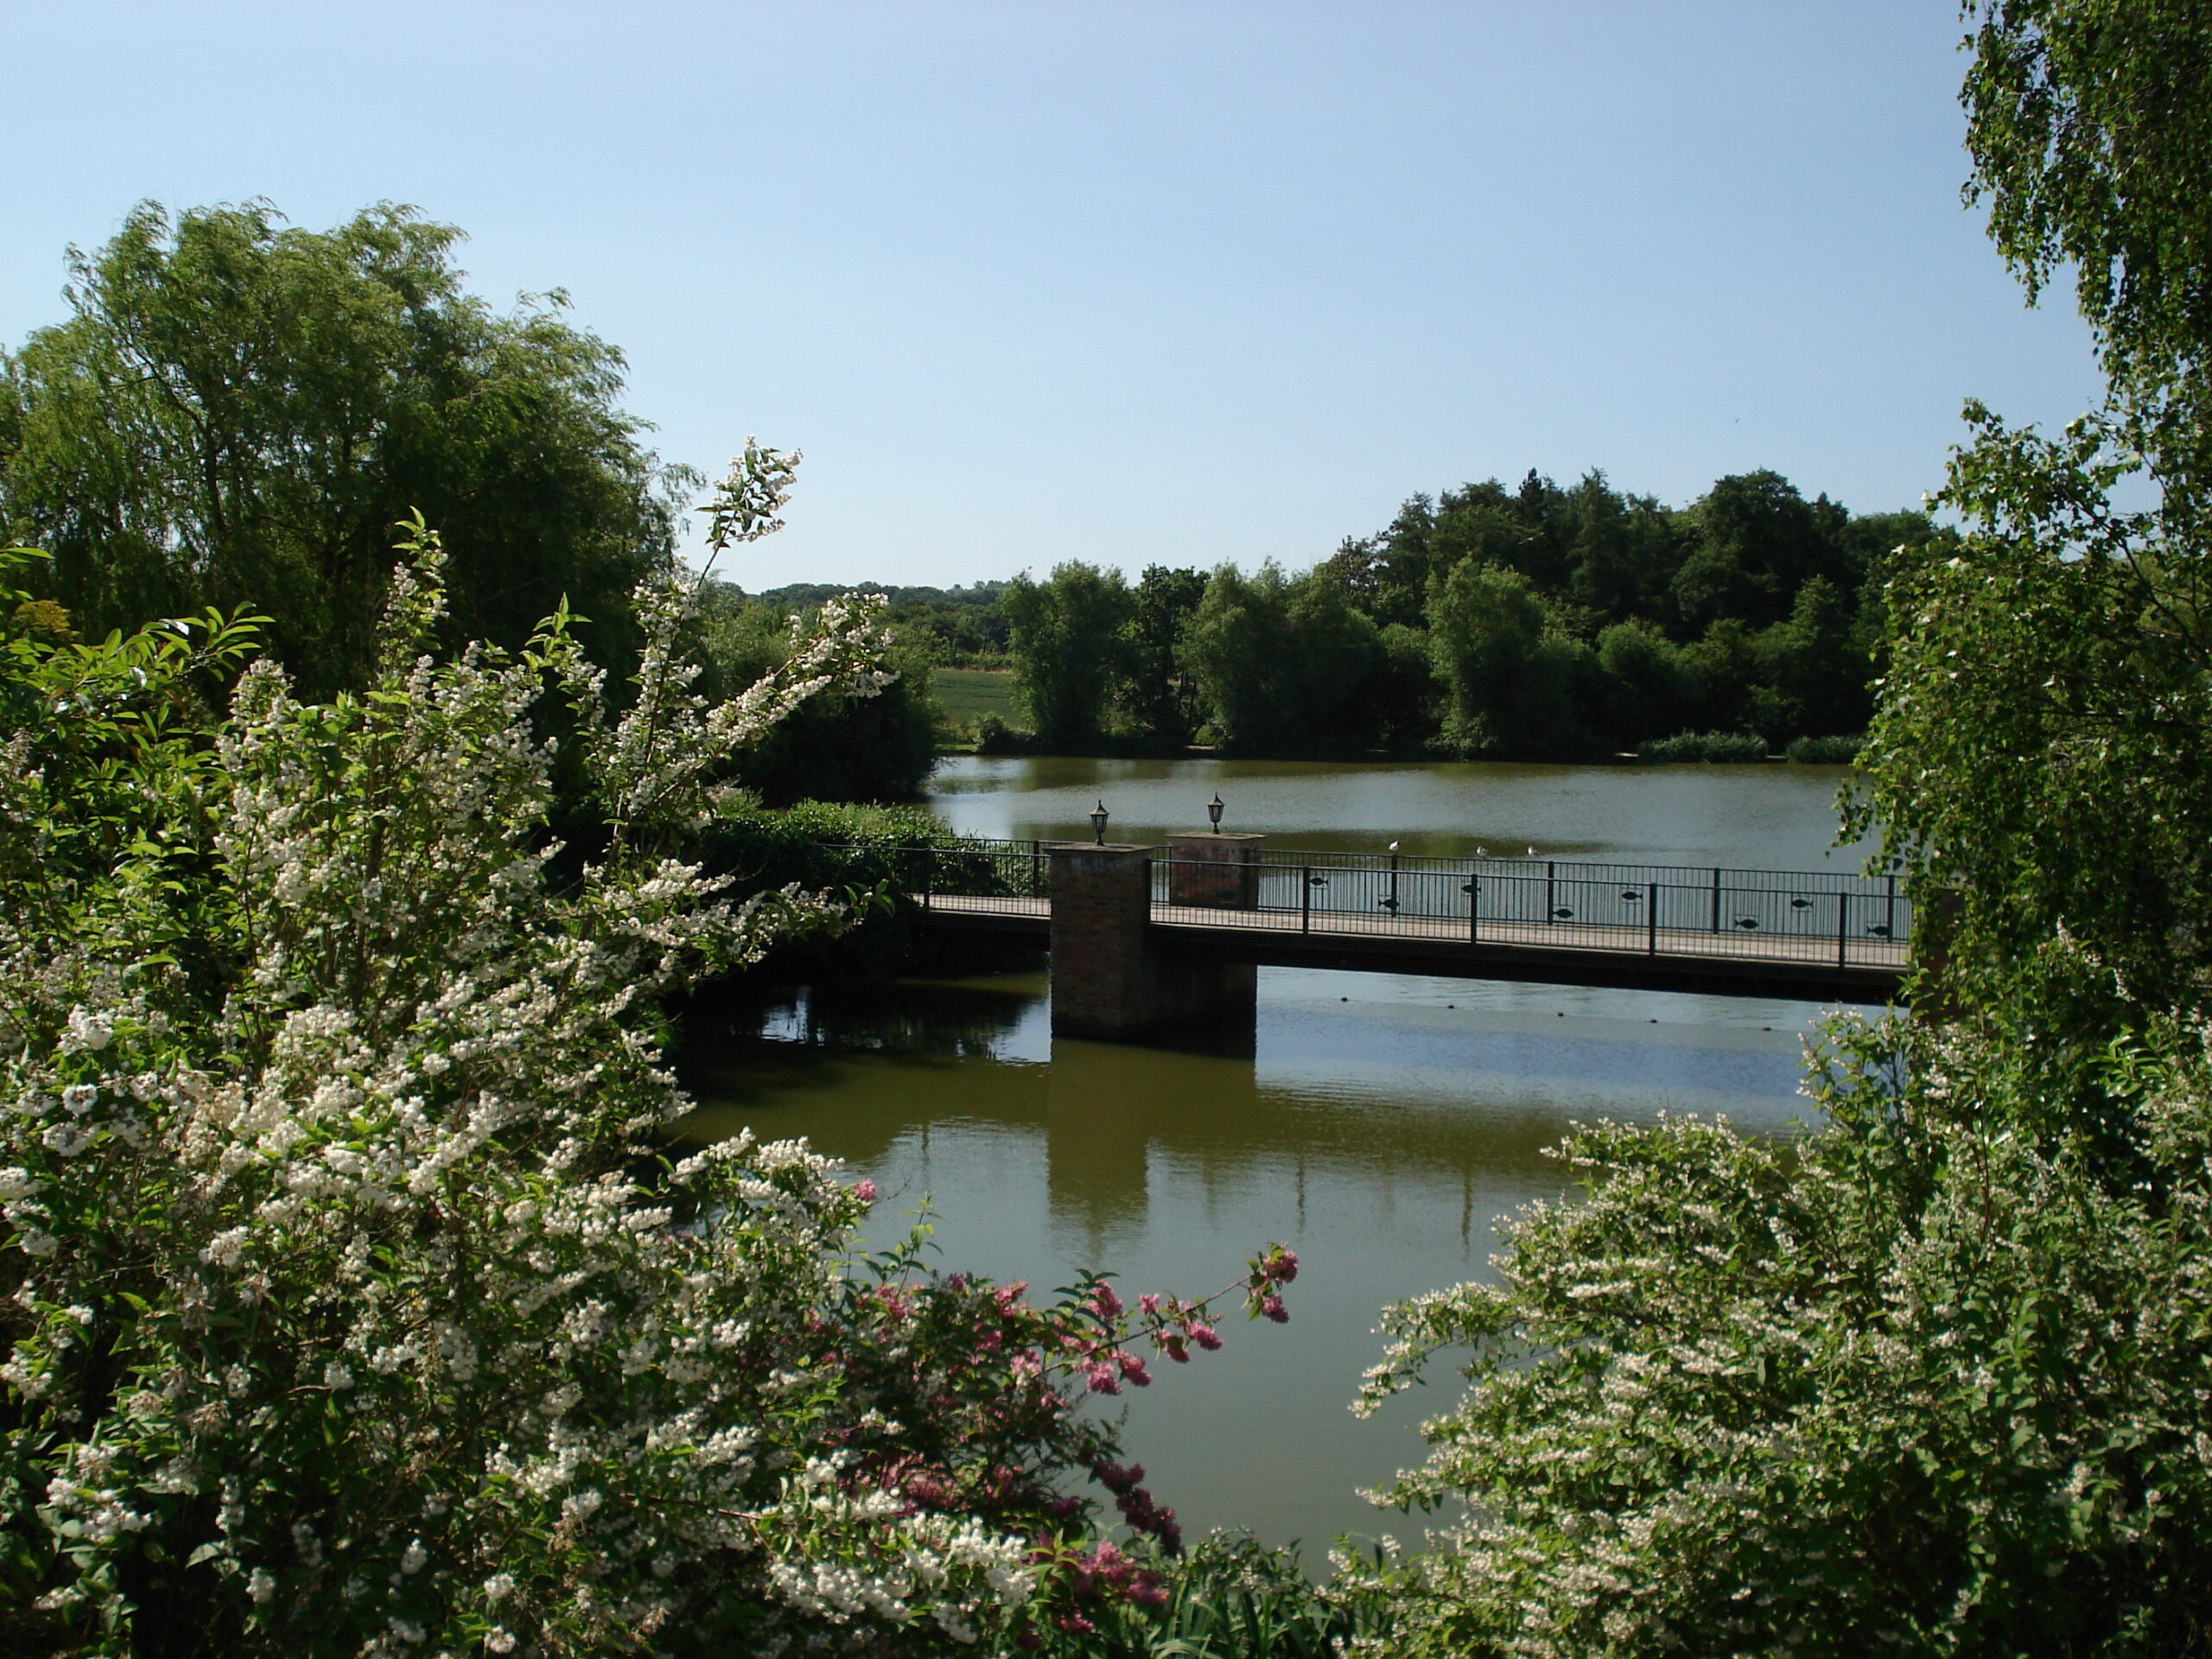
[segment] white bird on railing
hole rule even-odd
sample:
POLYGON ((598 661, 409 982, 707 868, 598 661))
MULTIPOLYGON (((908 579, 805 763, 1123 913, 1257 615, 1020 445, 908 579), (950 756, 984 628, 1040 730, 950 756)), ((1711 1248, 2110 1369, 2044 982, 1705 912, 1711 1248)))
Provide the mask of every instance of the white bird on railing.
POLYGON ((1485 858, 1489 856, 1486 847, 1479 844, 1477 849, 1477 857, 1481 858, 1485 858))
POLYGON ((1527 849, 1526 855, 1530 858, 1537 856, 1537 849, 1531 844, 1527 849))
POLYGON ((1389 845, 1387 850, 1394 854, 1398 851, 1400 844, 1399 841, 1394 839, 1389 845))

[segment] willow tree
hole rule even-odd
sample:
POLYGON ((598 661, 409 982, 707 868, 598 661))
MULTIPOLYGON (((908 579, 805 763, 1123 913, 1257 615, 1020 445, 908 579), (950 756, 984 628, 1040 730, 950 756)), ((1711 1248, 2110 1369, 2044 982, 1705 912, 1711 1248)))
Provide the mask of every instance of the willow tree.
POLYGON ((565 320, 563 294, 526 296, 504 315, 467 291, 453 257, 461 232, 382 204, 326 232, 292 228, 266 203, 169 212, 149 202, 96 252, 69 251, 68 316, 0 358, 0 519, 10 538, 53 554, 46 583, 86 633, 134 626, 148 616, 247 605, 270 616, 270 641, 310 690, 361 683, 390 565, 391 525, 416 509, 446 529, 457 552, 450 573, 453 634, 517 646, 564 595, 593 620, 595 651, 634 650, 627 594, 671 555, 674 509, 667 486, 692 480, 662 467, 640 443, 641 424, 617 407, 625 365, 618 349, 565 320))

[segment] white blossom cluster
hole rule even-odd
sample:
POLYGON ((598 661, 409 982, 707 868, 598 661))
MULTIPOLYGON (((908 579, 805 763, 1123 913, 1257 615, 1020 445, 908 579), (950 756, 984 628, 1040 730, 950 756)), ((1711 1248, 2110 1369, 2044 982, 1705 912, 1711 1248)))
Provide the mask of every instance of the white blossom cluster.
POLYGON ((480 648, 442 663, 428 649, 441 604, 435 539, 421 536, 396 581, 376 683, 361 696, 309 705, 265 662, 244 673, 217 741, 194 748, 111 715, 186 696, 188 652, 127 641, 107 681, 83 669, 0 767, 0 1526, 39 1579, 37 1612, 88 1653, 129 1654, 138 1618, 197 1620, 242 1652, 576 1654, 772 1650, 786 1642, 965 1643, 1033 1592, 1020 1544, 854 1487, 841 1460, 855 1433, 893 1437, 925 1408, 848 1387, 839 1262, 863 1205, 804 1144, 733 1141, 671 1163, 661 1135, 690 1106, 660 1057, 658 998, 702 974, 747 963, 792 931, 836 925, 836 906, 793 889, 733 902, 722 880, 658 851, 661 833, 708 810, 714 766, 821 686, 877 684, 875 608, 830 607, 781 670, 728 704, 704 707, 674 653, 681 590, 654 585, 639 595, 650 639, 635 696, 617 718, 558 618, 518 660, 480 648), (556 746, 531 724, 550 678, 615 829, 604 856, 572 868, 544 834, 556 746), (41 755, 105 742, 137 769, 76 820, 41 755), (98 812, 125 827, 81 856, 98 812))
POLYGON ((1830 1122, 1799 1142, 1774 1144, 1693 1119, 1579 1130, 1562 1155, 1591 1191, 1586 1202, 1533 1206, 1510 1230, 1497 1284, 1467 1284, 1397 1304, 1386 1317, 1392 1346, 1362 1391, 1364 1411, 1405 1387, 1440 1350, 1472 1345, 1465 1398, 1424 1427, 1432 1454, 1375 1499, 1445 1514, 1427 1550, 1368 1580, 1398 1597, 1397 1628, 1363 1647, 1398 1654, 1963 1653, 2037 1646, 2067 1622, 2144 1632, 2158 1604, 2196 1580, 2212 1499, 2212 1073, 2202 1031, 2180 1037, 2169 1054, 2107 1078, 2108 1111, 2139 1134, 2139 1165, 2116 1165, 2111 1148, 2020 1133, 2016 1063, 1965 1035, 1844 1022, 1813 1075, 1830 1122))

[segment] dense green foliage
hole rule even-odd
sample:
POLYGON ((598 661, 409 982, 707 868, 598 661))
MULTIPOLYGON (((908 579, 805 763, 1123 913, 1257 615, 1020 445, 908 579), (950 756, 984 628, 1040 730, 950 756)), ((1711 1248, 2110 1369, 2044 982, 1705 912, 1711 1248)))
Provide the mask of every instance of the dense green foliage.
POLYGON ((2203 0, 2128 0, 2125 5, 2074 0, 1967 0, 1972 60, 1962 93, 1974 167, 1967 199, 1988 203, 1990 234, 2033 300, 2063 266, 2073 277, 2075 302, 2095 332, 2105 369, 2118 392, 2136 406, 2175 396, 2202 408, 2212 365, 2212 23, 2203 0))
POLYGON ((897 638, 934 665, 980 669, 1001 669, 1007 662, 1008 622, 1001 603, 1007 582, 986 582, 945 588, 863 582, 845 587, 819 583, 789 583, 751 596, 764 605, 785 613, 804 612, 850 590, 881 593, 887 601, 886 618, 897 638))
POLYGON ((2212 543, 2199 368, 2212 344, 2203 65, 2212 57, 2212 12, 2202 6, 2000 0, 1980 6, 1967 90, 1978 187, 1993 196, 1992 233, 2033 285, 2071 259, 2110 374, 2107 406, 2055 439, 2011 430, 1979 406, 1942 497, 1962 533, 1908 546, 1888 562, 1881 604, 1887 665, 1849 817, 1907 877, 1925 963, 1911 1022, 1837 1020, 1808 1072, 1825 1122, 1786 1148, 1697 1122, 1581 1132, 1563 1150, 1586 1199, 1525 1212, 1510 1235, 1500 1281, 1415 1298, 1388 1316, 1399 1341, 1371 1380, 1376 1394, 1402 1385, 1440 1348, 1472 1345, 1463 1401, 1427 1425, 1433 1456, 1395 1494, 1448 1515, 1430 1551, 1363 1580, 1395 1598, 1395 1620, 1376 1650, 1417 1655, 1729 1653, 2177 1656, 2212 1651, 2212 967, 2202 921, 2212 892, 2212 639, 2203 618, 2212 543))
MULTIPOLYGON (((898 677, 866 696, 837 694, 810 700, 730 766, 731 775, 772 805, 784 805, 806 799, 883 802, 909 799, 917 795, 936 755, 936 706, 931 695, 928 657, 909 637, 896 630, 885 664, 898 677)), ((696 593, 698 648, 706 670, 701 688, 713 696, 732 696, 783 664, 810 620, 834 593, 792 611, 747 598, 732 585, 709 580, 696 593)))
POLYGON ((1292 581, 1270 563, 1249 579, 1230 566, 1213 573, 1192 615, 1183 644, 1183 660, 1195 674, 1215 725, 1241 749, 1264 753, 1327 751, 1361 744, 1367 721, 1362 691, 1382 656, 1374 621, 1353 607, 1340 591, 1327 584, 1292 581))
MULTIPOLYGON (((1767 758, 1764 740, 1740 733, 1683 733, 1669 738, 1648 741, 1637 747, 1640 759, 1662 763, 1689 761, 1739 763, 1757 761, 1767 758)), ((1827 741, 1800 739, 1793 742, 1791 749, 1809 753, 1802 747, 1827 741)))
POLYGON ((1389 527, 1294 578, 1270 562, 1255 573, 1149 569, 1134 588, 1119 574, 1073 562, 1007 585, 1001 601, 1012 661, 1039 748, 1173 753, 1198 734, 1240 753, 1282 756, 1367 753, 1569 758, 1625 750, 1699 729, 1748 736, 1764 754, 1800 737, 1839 739, 1865 728, 1882 626, 1881 575, 1891 548, 1936 534, 1918 512, 1855 517, 1823 496, 1809 501, 1776 474, 1726 478, 1686 510, 1618 493, 1597 473, 1567 490, 1532 474, 1516 490, 1494 481, 1408 501, 1389 527))
POLYGON ((1429 1423, 1430 1463, 1397 1484, 1400 1501, 1447 1508, 1452 1528, 1403 1570, 1389 1652, 1427 1655, 1711 1653, 2200 1653, 2212 1627, 2212 1413, 2202 1372, 2212 1320, 2212 1065, 2193 1033, 2163 1054, 2111 1053, 2096 1075, 2095 1122, 2059 1122, 2019 1052, 1971 1036, 1878 1025, 1837 1032, 1818 1097, 1828 1123, 1795 1147, 1769 1146, 1696 1121, 1581 1132, 1564 1149, 1588 1201, 1527 1212, 1510 1232, 1503 1281, 1417 1298, 1389 1316, 1399 1341, 1371 1386, 1386 1392, 1440 1346, 1475 1346, 1466 1398, 1429 1423), (2116 1162, 2103 1128, 2124 1124, 2132 1156, 2116 1162))
POLYGON ((94 254, 71 253, 70 315, 0 360, 0 530, 54 556, 40 581, 88 635, 211 605, 264 611, 270 642, 311 691, 359 686, 369 673, 393 524, 419 509, 454 537, 451 635, 517 647, 565 595, 612 662, 636 648, 630 590, 671 558, 676 490, 690 484, 640 447, 641 425, 616 407, 624 367, 618 350, 563 321, 558 293, 500 316, 465 290, 451 257, 461 233, 392 207, 376 207, 325 233, 289 228, 263 204, 168 213, 149 203, 94 254))
POLYGON ((709 868, 729 877, 741 892, 778 891, 787 887, 828 893, 848 906, 849 925, 831 935, 798 935, 774 953, 775 971, 863 974, 912 968, 920 946, 905 897, 924 885, 914 849, 954 849, 963 844, 932 812, 921 806, 862 804, 812 800, 781 808, 766 807, 743 794, 727 800, 695 840, 697 855, 709 868))
POLYGON ((1245 1535, 1217 1532, 1201 1541, 1180 1561, 1164 1557, 1154 1548, 1129 1553, 1130 1568, 1149 1567, 1161 1578, 1166 1592, 1159 1605, 1100 1597, 1080 1605, 1077 1616, 1038 1628, 1033 1649, 1050 1659, 1338 1659, 1350 1643, 1388 1629, 1391 1615, 1389 1597, 1376 1586, 1318 1586, 1307 1580, 1294 1552, 1264 1548, 1245 1535))
POLYGON ((1134 601, 1122 574, 1071 561, 1056 567, 1049 582, 1039 583, 1021 576, 1007 585, 1001 602, 1009 624, 1009 647, 1021 699, 1038 739, 1048 747, 1077 751, 1095 744, 1106 728, 1115 690, 1126 681, 1132 643, 1127 632, 1135 614, 1134 601))

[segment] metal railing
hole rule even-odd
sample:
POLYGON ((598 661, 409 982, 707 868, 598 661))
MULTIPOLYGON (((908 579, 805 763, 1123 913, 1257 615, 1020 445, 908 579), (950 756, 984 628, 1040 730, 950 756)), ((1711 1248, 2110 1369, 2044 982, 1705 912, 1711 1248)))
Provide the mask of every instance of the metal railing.
MULTIPOLYGON (((1307 861, 1262 860, 1249 908, 1176 906, 1176 920, 1223 925, 1295 926, 1300 933, 1385 935, 1486 943, 1828 963, 1839 966, 1901 967, 1907 958, 1910 903, 1888 880, 1799 873, 1587 865, 1565 861, 1461 861, 1433 860, 1307 861)), ((1168 860, 1154 861, 1154 902, 1168 905, 1176 877, 1168 860)), ((1211 863, 1190 868, 1218 872, 1211 863)))
MULTIPOLYGON (((1180 925, 1294 928, 1301 933, 1359 934, 1747 958, 1783 958, 1844 966, 1903 967, 1909 954, 1913 907, 1894 877, 1707 867, 1679 867, 1534 859, 1447 859, 1313 849, 1264 849, 1236 902, 1174 903, 1179 869, 1201 886, 1235 868, 1210 861, 1173 861, 1158 849, 1149 861, 1155 918, 1180 925)), ((895 849, 899 879, 913 902, 928 908, 938 897, 957 898, 960 909, 1043 915, 1049 906, 1051 842, 966 836, 957 845, 895 849)))

